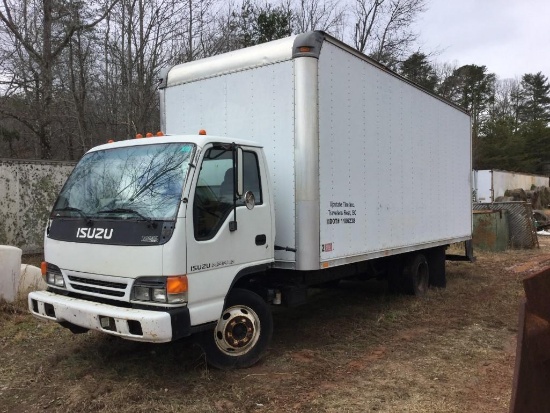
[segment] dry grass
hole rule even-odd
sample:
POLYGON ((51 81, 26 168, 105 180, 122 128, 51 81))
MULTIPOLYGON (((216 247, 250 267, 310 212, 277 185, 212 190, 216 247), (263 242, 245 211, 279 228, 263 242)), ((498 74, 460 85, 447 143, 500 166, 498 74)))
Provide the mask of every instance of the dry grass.
POLYGON ((346 282, 336 289, 315 291, 307 305, 293 309, 277 309, 274 314, 275 328, 273 343, 267 356, 259 365, 246 370, 227 372, 208 369, 199 348, 190 340, 161 345, 128 342, 94 333, 76 336, 55 324, 39 322, 27 314, 23 304, 0 305, 0 412, 55 411, 90 412, 180 412, 502 412, 507 410, 511 391, 519 299, 522 295, 521 276, 550 262, 550 244, 542 242, 541 249, 534 251, 513 251, 497 254, 479 253, 477 263, 448 263, 448 289, 432 290, 424 299, 387 295, 383 284, 346 282))

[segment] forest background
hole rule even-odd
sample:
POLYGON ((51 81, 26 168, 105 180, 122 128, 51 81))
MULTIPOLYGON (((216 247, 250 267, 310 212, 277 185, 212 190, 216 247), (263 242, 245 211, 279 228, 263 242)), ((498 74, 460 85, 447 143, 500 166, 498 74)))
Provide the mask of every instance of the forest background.
POLYGON ((501 79, 479 62, 463 65, 435 62, 437 51, 419 49, 414 23, 427 7, 425 0, 283 0, 276 1, 167 0, 3 0, 0 4, 0 158, 76 160, 91 147, 111 139, 118 140, 159 129, 158 77, 162 68, 311 30, 323 30, 349 44, 433 93, 448 99, 470 112, 472 119, 473 159, 475 169, 499 169, 535 173, 550 173, 550 86, 547 76, 541 72, 524 74, 516 79, 501 79))

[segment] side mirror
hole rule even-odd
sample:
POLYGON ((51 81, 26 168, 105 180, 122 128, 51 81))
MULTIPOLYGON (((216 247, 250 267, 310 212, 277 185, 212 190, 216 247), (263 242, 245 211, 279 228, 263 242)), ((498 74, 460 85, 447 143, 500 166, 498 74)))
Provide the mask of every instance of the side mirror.
POLYGON ((247 209, 251 210, 254 208, 255 204, 255 199, 254 195, 251 191, 247 191, 244 197, 245 199, 245 204, 247 208, 247 209))
POLYGON ((243 177, 243 151, 241 147, 237 147, 237 185, 236 192, 238 197, 241 198, 243 195, 244 190, 243 177))

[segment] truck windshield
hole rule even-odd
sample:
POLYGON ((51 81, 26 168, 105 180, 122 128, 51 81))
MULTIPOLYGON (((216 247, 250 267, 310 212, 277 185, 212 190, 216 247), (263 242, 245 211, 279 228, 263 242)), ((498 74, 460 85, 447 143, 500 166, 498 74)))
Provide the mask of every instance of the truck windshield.
POLYGON ((116 148, 92 152, 87 154, 81 159, 68 179, 59 196, 52 212, 52 217, 77 217, 89 219, 101 218, 148 220, 175 220, 181 198, 183 186, 194 147, 191 143, 170 143, 168 144, 155 144, 116 148))

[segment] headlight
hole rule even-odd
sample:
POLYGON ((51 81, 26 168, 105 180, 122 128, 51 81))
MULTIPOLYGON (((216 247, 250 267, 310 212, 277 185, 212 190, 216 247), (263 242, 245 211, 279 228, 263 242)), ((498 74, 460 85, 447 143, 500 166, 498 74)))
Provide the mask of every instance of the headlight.
POLYGON ((151 296, 150 293, 150 288, 142 286, 138 286, 134 287, 134 297, 136 300, 145 301, 149 301, 151 296))
POLYGON ((153 301, 162 302, 166 302, 166 292, 165 288, 154 288, 153 291, 153 301))
POLYGON ((136 301, 144 301, 160 303, 177 304, 183 304, 187 303, 187 295, 188 285, 187 278, 184 274, 183 276, 157 277, 146 277, 138 278, 135 282, 132 293, 132 299, 136 301))
POLYGON ((42 267, 43 269, 43 274, 45 279, 46 283, 53 286, 65 288, 65 284, 63 276, 61 272, 60 268, 50 263, 43 263, 42 267), (44 273, 45 268, 45 275, 44 273))

